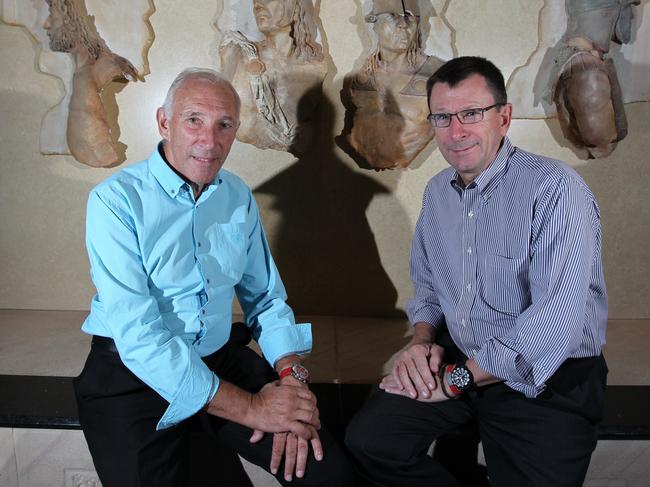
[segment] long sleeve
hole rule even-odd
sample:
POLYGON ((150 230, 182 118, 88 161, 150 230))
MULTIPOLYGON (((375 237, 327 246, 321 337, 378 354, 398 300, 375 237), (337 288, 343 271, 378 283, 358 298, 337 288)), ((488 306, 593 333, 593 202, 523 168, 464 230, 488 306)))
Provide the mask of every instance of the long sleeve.
POLYGON ((598 207, 587 189, 576 178, 564 177, 553 187, 549 187, 539 197, 532 221, 529 263, 527 279, 532 303, 516 318, 514 326, 503 336, 489 338, 474 357, 480 367, 498 377, 504 378, 509 386, 533 397, 543 390, 545 382, 568 357, 577 355, 585 341, 590 342, 588 349, 599 348, 598 338, 585 324, 606 316, 606 310, 592 310, 593 297, 589 293, 597 293, 602 300, 606 290, 590 285, 603 279, 594 279, 600 272, 600 229, 598 207))
POLYGON ((102 316, 111 317, 102 323, 116 343, 121 359, 129 369, 170 403, 168 408, 158 424, 159 429, 170 426, 190 416, 204 406, 218 383, 218 379, 203 362, 198 354, 180 337, 172 333, 166 326, 156 300, 150 293, 148 277, 145 271, 135 223, 129 212, 137 202, 127 202, 120 194, 100 195, 94 190, 89 197, 87 217, 86 242, 90 260, 92 278, 98 292, 93 305, 102 309, 102 316))

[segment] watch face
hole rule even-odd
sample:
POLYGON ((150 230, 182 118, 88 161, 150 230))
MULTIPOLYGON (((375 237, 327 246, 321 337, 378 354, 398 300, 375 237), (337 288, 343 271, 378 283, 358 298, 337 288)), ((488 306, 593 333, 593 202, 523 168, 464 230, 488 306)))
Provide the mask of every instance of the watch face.
POLYGON ((449 378, 451 383, 459 389, 464 390, 468 388, 472 384, 472 380, 471 373, 466 367, 462 366, 456 366, 450 373, 449 378))
POLYGON ((292 367, 292 374, 294 378, 303 382, 308 382, 309 378, 309 373, 307 369, 303 366, 297 364, 292 367))

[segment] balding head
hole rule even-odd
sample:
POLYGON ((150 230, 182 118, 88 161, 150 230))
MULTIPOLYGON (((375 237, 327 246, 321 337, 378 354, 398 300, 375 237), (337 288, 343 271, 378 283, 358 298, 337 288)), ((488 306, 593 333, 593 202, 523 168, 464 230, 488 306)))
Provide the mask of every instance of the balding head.
POLYGON ((216 85, 225 87, 231 94, 237 108, 237 117, 239 117, 241 102, 238 94, 230 82, 220 75, 217 71, 207 68, 202 68, 192 67, 184 70, 174 79, 167 93, 162 107, 167 117, 171 118, 173 110, 173 106, 175 95, 178 90, 186 81, 193 80, 202 80, 216 85))

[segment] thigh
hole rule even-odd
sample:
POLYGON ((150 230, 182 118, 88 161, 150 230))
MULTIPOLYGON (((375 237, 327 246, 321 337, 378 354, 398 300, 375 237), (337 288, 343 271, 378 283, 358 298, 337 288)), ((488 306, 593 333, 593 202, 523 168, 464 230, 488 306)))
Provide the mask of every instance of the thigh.
POLYGON ((463 400, 428 403, 419 402, 402 396, 387 393, 376 389, 361 410, 353 419, 348 427, 345 441, 354 449, 372 449, 375 453, 400 460, 406 460, 426 453, 435 439, 454 430, 470 421, 473 415, 470 403, 463 400))
MULTIPOLYGON (((212 357, 207 357, 205 360, 209 367, 222 378, 250 392, 257 392, 267 383, 277 379, 277 375, 268 362, 249 348, 236 344, 229 344, 212 357)), ((252 463, 269 470, 272 450, 273 434, 266 434, 260 442, 251 445, 249 440, 253 432, 250 428, 212 416, 202 412, 199 417, 203 427, 216 437, 222 447, 231 449, 252 463)), ((324 452, 324 459, 319 462, 314 459, 311 446, 304 479, 294 478, 290 485, 334 485, 341 487, 354 485, 350 477, 350 468, 343 452, 326 428, 322 428, 319 432, 324 452)), ((283 464, 275 478, 284 483, 283 464)))
POLYGON ((591 456, 597 441, 596 419, 602 407, 606 368, 604 374, 601 364, 594 362, 591 373, 581 375, 580 371, 564 369, 548 382, 548 390, 538 398, 530 399, 502 384, 484 388, 481 396, 475 401, 479 417, 481 434, 491 485, 496 487, 518 485, 545 487, 551 485, 559 487, 581 487, 584 480, 591 456), (588 412, 581 406, 589 403, 588 412))
MULTIPOLYGON (((283 485, 325 486, 346 487, 352 487, 358 485, 352 478, 352 470, 344 451, 325 427, 318 431, 323 448, 324 455, 322 461, 316 461, 310 444, 307 463, 304 477, 300 479, 294 476, 292 482, 284 481, 284 463, 283 461, 275 477, 283 485)), ((220 443, 234 449, 246 460, 270 472, 270 467, 273 439, 273 434, 266 434, 260 442, 253 444, 249 441, 252 434, 252 430, 244 426, 229 421, 217 432, 217 437, 220 443)))
POLYGON ((279 378, 273 369, 265 359, 248 347, 232 342, 227 342, 220 350, 209 356, 203 358, 207 366, 221 378, 241 388, 250 392, 257 392, 266 384, 279 378))
POLYGON ((116 354, 92 348, 81 375, 75 381, 75 390, 78 404, 80 421, 98 474, 104 487, 123 487, 149 485, 164 486, 182 486, 186 473, 186 464, 187 437, 184 424, 161 431, 156 431, 156 425, 168 404, 157 394, 127 369, 116 354))

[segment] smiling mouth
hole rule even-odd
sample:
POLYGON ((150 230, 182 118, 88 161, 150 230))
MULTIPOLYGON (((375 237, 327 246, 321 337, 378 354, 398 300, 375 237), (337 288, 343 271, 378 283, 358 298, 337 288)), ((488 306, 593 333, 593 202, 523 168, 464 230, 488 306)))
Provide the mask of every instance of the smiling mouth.
POLYGON ((202 164, 210 164, 217 160, 217 158, 216 157, 212 158, 206 158, 195 156, 191 156, 193 159, 202 164))
POLYGON ((465 153, 478 146, 478 145, 479 144, 475 143, 468 146, 459 148, 453 147, 451 149, 451 151, 457 153, 465 153))

